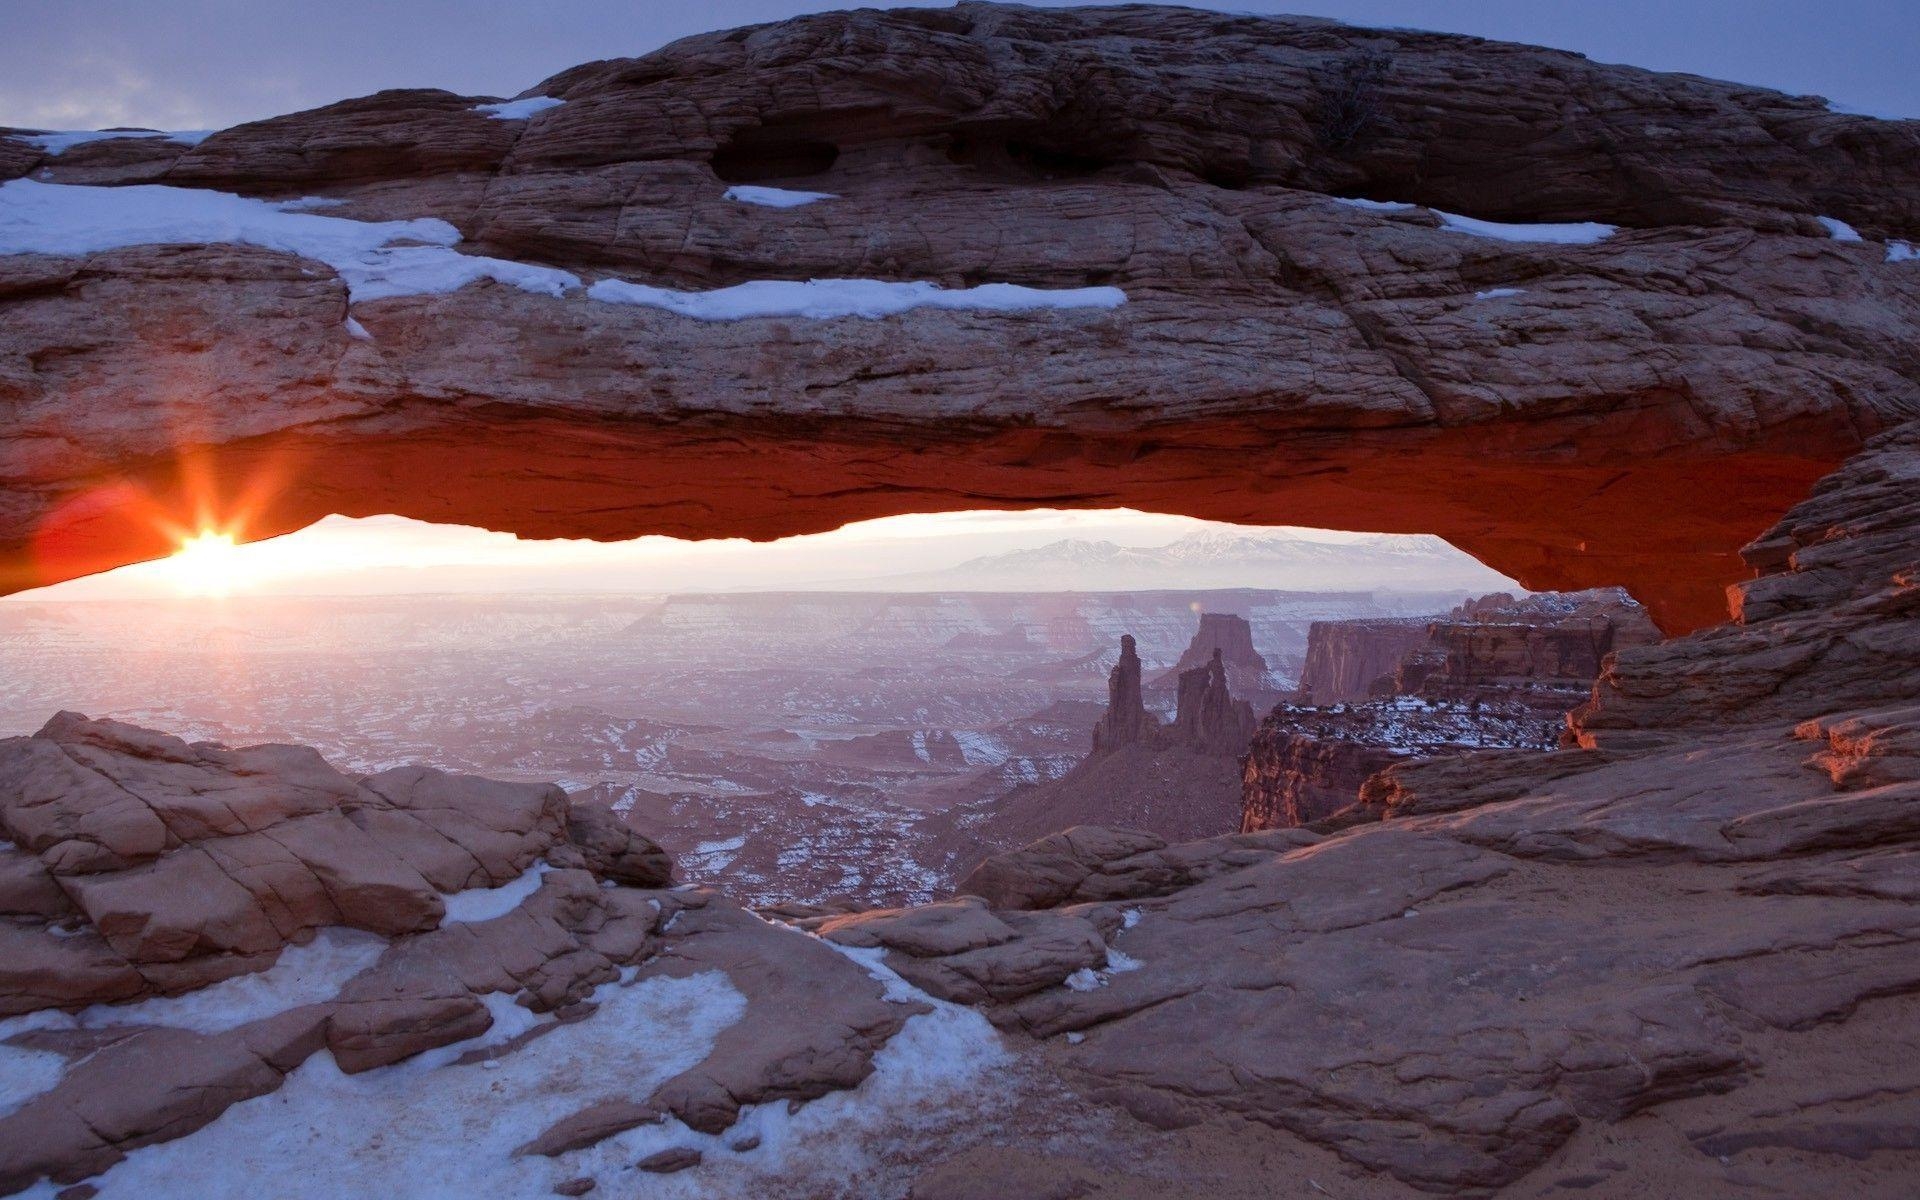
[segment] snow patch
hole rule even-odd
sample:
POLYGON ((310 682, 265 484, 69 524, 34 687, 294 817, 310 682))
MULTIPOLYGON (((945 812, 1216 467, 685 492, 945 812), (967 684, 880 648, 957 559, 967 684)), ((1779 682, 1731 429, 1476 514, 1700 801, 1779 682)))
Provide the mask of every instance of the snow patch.
POLYGON ((1370 211, 1392 212, 1411 211, 1420 206, 1408 203, 1387 201, 1378 201, 1354 197, 1332 197, 1331 199, 1337 204, 1370 211))
POLYGON ((497 120, 525 120, 540 112, 564 105, 564 100, 546 96, 535 96, 517 100, 477 105, 472 111, 484 113, 497 120))
POLYGON ((1109 948, 1107 953, 1106 970, 1109 974, 1126 972, 1139 969, 1144 965, 1142 961, 1113 948, 1109 948))
POLYGON ((1892 263, 1920 260, 1920 252, 1911 243, 1901 240, 1888 242, 1885 258, 1885 262, 1892 263))
POLYGON ((1511 287, 1504 287, 1475 292, 1474 300, 1483 300, 1503 298, 1523 294, 1526 289, 1511 287))
POLYGON ((578 278, 567 272, 497 259, 463 255, 451 249, 461 236, 450 223, 433 218, 375 222, 323 216, 304 211, 317 203, 309 199, 276 203, 212 191, 157 185, 113 187, 47 184, 19 178, 0 185, 0 254, 35 253, 72 256, 137 245, 219 243, 247 244, 315 259, 333 268, 347 284, 352 302, 405 295, 449 292, 483 277, 553 296, 579 286, 578 278))
POLYGON ((357 340, 366 341, 374 340, 372 336, 361 323, 349 315, 345 320, 344 327, 349 336, 357 340))
POLYGON ((288 200, 275 202, 274 206, 282 212, 307 212, 344 206, 346 201, 338 198, 314 196, 309 196, 288 200))
POLYGON ((746 835, 739 835, 728 839, 700 842, 680 859, 685 867, 707 873, 718 872, 726 869, 746 844, 746 835))
POLYGON ((445 896, 446 913, 441 925, 478 922, 495 919, 510 912, 538 890, 543 876, 552 869, 545 861, 538 861, 514 880, 494 888, 473 888, 445 896))
POLYGON ((214 1034, 304 1005, 331 1000, 346 982, 376 963, 388 942, 372 933, 331 927, 318 933, 309 944, 288 946, 268 970, 231 978, 179 996, 158 997, 125 1004, 96 1004, 74 1013, 48 1009, 0 1021, 0 1042, 31 1029, 95 1029, 133 1025, 160 1025, 214 1034))
POLYGON ((1114 308, 1126 302, 1125 292, 1115 287, 1044 289, 1000 283, 948 290, 928 281, 890 282, 868 279, 817 279, 808 281, 755 281, 704 292, 689 292, 603 279, 589 288, 588 295, 603 302, 652 306, 698 320, 717 321, 770 317, 833 319, 848 317, 881 318, 920 308, 1011 312, 1041 309, 1114 308))
POLYGON ((489 279, 528 292, 558 297, 581 286, 577 276, 567 271, 501 259, 463 254, 437 246, 401 246, 379 251, 367 261, 332 264, 348 285, 351 301, 358 302, 401 296, 451 293, 471 283, 489 279))
POLYGON ((1107 981, 1105 977, 1089 968, 1080 968, 1065 978, 1064 982, 1066 987, 1076 992, 1089 992, 1105 986, 1107 981))
MULTIPOLYGON (((411 1200, 549 1200, 556 1184, 583 1174, 616 1179, 634 1160, 616 1139, 563 1158, 513 1157, 513 1150, 600 1094, 645 1097, 663 1081, 705 1059, 720 1032, 743 1017, 747 1003, 721 972, 709 971, 683 978, 603 985, 591 997, 600 1007, 589 1019, 564 1024, 499 1058, 454 1065, 452 1059, 505 1040, 497 1028, 473 1040, 358 1075, 345 1075, 326 1050, 311 1057, 274 1093, 232 1106, 213 1123, 181 1139, 142 1148, 94 1181, 103 1200, 257 1200, 335 1200, 339 1197, 392 1195, 398 1180, 411 1200)), ((498 1018, 509 1016, 506 1003, 488 1005, 498 1018)), ((526 1027, 554 1022, 552 1017, 532 1017, 526 1027)))
POLYGON ((0 1044, 0 1118, 11 1113, 33 1098, 57 1086, 67 1070, 67 1058, 59 1053, 0 1044))
POLYGON ((1532 224, 1488 221, 1433 209, 1433 214, 1440 220, 1441 228, 1446 231, 1516 243, 1593 244, 1605 239, 1617 231, 1616 226, 1595 222, 1532 224))
MULTIPOLYGON (((300 255, 327 264, 346 282, 351 303, 411 295, 449 293, 482 279, 557 298, 582 287, 572 272, 452 250, 462 237, 450 223, 432 218, 370 222, 320 215, 306 210, 327 205, 317 199, 271 202, 213 191, 158 185, 113 187, 51 184, 19 178, 0 185, 0 254, 32 253, 73 256, 138 245, 236 243, 300 255)), ((756 317, 879 318, 921 308, 1015 312, 1043 309, 1114 308, 1126 302, 1126 293, 1115 287, 1044 289, 1001 283, 947 290, 929 281, 891 282, 867 279, 826 279, 807 281, 760 280, 705 292, 687 292, 614 280, 596 282, 586 294, 602 302, 656 307, 699 320, 736 320, 756 317)))
POLYGON ((987 733, 955 730, 950 734, 959 746, 964 762, 969 766, 995 766, 1008 761, 1010 754, 1009 748, 997 738, 987 733))
POLYGON ((51 157, 58 157, 73 147, 96 142, 114 140, 162 139, 173 143, 195 147, 217 130, 165 131, 135 130, 103 130, 99 131, 57 131, 34 133, 18 133, 7 135, 12 139, 32 144, 51 157))
POLYGON ((839 198, 837 194, 805 191, 753 185, 737 185, 728 188, 723 194, 724 199, 741 203, 774 208, 788 208, 799 207, 819 201, 839 198))
POLYGON ((1833 240, 1844 242, 1863 242, 1862 235, 1849 224, 1836 218, 1820 216, 1815 219, 1825 228, 1833 240))

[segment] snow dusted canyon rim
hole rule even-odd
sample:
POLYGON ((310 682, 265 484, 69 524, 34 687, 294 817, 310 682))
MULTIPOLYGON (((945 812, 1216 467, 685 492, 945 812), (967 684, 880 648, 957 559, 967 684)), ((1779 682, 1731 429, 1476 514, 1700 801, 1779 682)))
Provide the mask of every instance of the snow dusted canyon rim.
MULTIPOLYGON (((0 585, 10 592, 160 555, 206 519, 260 539, 339 514, 395 514, 547 537, 779 536, 897 512, 1116 505, 1223 520, 1439 535, 1531 588, 1627 587, 1668 637, 1617 643, 1554 751, 1512 748, 1404 761, 1368 776, 1339 818, 1183 841, 1086 824, 981 861, 950 898, 895 908, 741 902, 680 881, 660 845, 590 796, 411 765, 358 773, 301 746, 228 747, 63 711, 0 753, 0 1191, 53 1197, 323 1195, 411 1186, 418 1195, 1220 1196, 1625 1195, 1913 1195, 1920 1164, 1920 171, 1920 124, 1833 113, 1823 101, 1470 38, 1139 6, 1061 11, 966 3, 952 9, 812 15, 565 70, 512 99, 399 89, 204 135, 0 135, 0 585)), ((1174 682, 1232 729, 1252 724, 1217 655, 1174 682)), ((1142 668, 1130 645, 1111 683, 1144 731, 1142 668)))

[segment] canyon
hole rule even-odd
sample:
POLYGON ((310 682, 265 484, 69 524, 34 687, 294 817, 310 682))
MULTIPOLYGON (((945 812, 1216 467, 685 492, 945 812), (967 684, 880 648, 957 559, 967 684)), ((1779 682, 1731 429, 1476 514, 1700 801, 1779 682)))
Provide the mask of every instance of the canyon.
POLYGON ((1565 713, 1585 699, 1609 654, 1660 640, 1643 610, 1615 590, 1535 594, 1522 599, 1501 592, 1463 603, 1434 621, 1411 618, 1314 622, 1311 627, 1296 702, 1273 706, 1251 740, 1243 772, 1242 831, 1306 825, 1336 818, 1359 802, 1363 787, 1372 776, 1406 759, 1486 749, 1552 749, 1563 739, 1565 713))
MULTIPOLYGON (((1190 839, 1089 821, 985 857, 948 885, 749 901, 687 878, 692 859, 646 829, 673 805, 553 785, 505 674, 488 742, 526 738, 526 777, 500 779, 50 711, 0 744, 0 1192, 116 1197, 380 1194, 405 1178, 461 1195, 1271 1197, 1744 1195, 1910 1197, 1920 1176, 1920 163, 1920 123, 1836 114, 1821 100, 1470 38, 1138 6, 1067 11, 965 3, 953 9, 819 14, 566 70, 512 100, 397 90, 178 142, 107 138, 57 154, 0 130, 0 585, 11 591, 165 553, 207 513, 257 539, 333 514, 397 513, 543 536, 779 536, 894 511, 1120 505, 1241 521, 1438 534, 1531 589, 1624 588, 1645 610, 1500 600, 1430 622, 1386 670, 1363 632, 1314 656, 1312 620, 1417 616, 1365 607, 1244 619, 1269 674, 1367 691, 1293 718, 1311 741, 1356 741, 1355 709, 1381 727, 1510 706, 1515 736, 1371 769, 1335 819, 1327 796, 1271 801, 1253 828, 1190 839), (743 185, 823 194, 785 209, 727 197, 743 185)), ((858 733, 837 763, 968 761, 965 734, 1025 724, 1033 753, 1083 738, 1106 685, 1099 762, 1240 724, 1227 646, 1173 674, 1186 723, 1148 711, 1147 665, 1177 667, 1196 620, 1164 603, 1155 635, 1109 600, 820 600, 820 621, 863 630, 963 616, 952 654, 1006 653, 989 605, 1060 605, 1099 637, 1033 654, 1045 680, 1080 679, 1081 703, 858 733)), ((623 631, 752 609, 804 616, 801 601, 692 597, 618 615, 623 631)), ((581 745, 629 760, 653 732, 593 720, 581 745)), ((859 852, 886 866, 897 833, 869 827, 859 852)), ((924 665, 876 683, 924 695, 924 665)))
MULTIPOLYGON (((1058 779, 1085 758, 1122 631, 1134 630, 1147 676, 1158 681, 1193 645, 1197 605, 1240 615, 1277 664, 1274 683, 1291 683, 1312 622, 1345 612, 1444 611, 1457 597, 1235 590, 1207 592, 1027 593, 759 592, 652 595, 423 595, 86 601, 0 600, 0 736, 31 734, 47 721, 47 701, 197 741, 308 744, 344 770, 370 774, 414 763, 501 780, 551 784, 612 807, 676 858, 682 876, 751 903, 846 898, 870 905, 933 900, 985 849, 941 829, 943 812, 990 808, 1004 796, 1058 779)), ((1231 757, 1208 759, 1219 798, 1193 836, 1236 827, 1238 778, 1231 757)), ((1146 688, 1157 720, 1175 715, 1172 688, 1146 688)))

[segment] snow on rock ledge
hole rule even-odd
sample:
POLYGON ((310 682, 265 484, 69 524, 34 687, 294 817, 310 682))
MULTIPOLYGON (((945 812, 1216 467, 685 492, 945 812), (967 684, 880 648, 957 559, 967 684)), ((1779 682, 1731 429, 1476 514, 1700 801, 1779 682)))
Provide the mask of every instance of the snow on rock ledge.
POLYGON ((765 186, 737 185, 727 189, 722 198, 727 200, 765 207, 780 208, 801 207, 818 201, 839 198, 833 193, 804 191, 765 186))
MULTIPOLYGON (((217 192, 158 185, 112 187, 49 184, 23 179, 0 184, 0 254, 80 255, 140 245, 230 242, 296 254, 328 264, 346 282, 351 302, 450 292, 486 279, 532 293, 558 297, 579 290, 582 280, 570 271, 455 251, 461 235, 451 224, 434 218, 373 222, 321 215, 306 210, 327 205, 315 199, 273 202, 217 192)), ((697 320, 718 321, 781 316, 820 319, 891 316, 921 307, 1009 312, 1044 309, 1113 308, 1125 302, 1125 293, 1114 287, 1039 289, 1001 282, 948 291, 931 282, 888 282, 870 279, 760 280, 711 291, 681 291, 609 279, 587 288, 588 297, 602 302, 657 307, 697 320)))
POLYGON ((187 146, 197 146, 217 131, 209 130, 167 131, 122 129, 91 131, 53 131, 30 133, 11 133, 7 137, 36 146, 49 157, 58 157, 74 147, 102 141, 133 139, 161 139, 171 143, 187 146))
POLYGON ((1001 283, 949 290, 930 282, 886 282, 869 279, 819 279, 807 281, 756 281, 704 292, 685 292, 612 280, 601 281, 589 288, 590 297, 604 302, 653 306, 699 320, 719 321, 761 317, 791 317, 829 319, 848 317, 881 318, 923 307, 1011 312, 1041 309, 1114 308, 1126 302, 1125 292, 1113 287, 1041 289, 1001 283))

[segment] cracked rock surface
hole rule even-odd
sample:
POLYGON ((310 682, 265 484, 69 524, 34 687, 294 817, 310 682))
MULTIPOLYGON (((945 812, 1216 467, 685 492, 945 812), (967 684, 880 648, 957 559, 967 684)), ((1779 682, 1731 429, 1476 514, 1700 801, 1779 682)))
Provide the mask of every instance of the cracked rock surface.
POLYGON ((0 254, 0 540, 0 587, 15 589, 169 552, 155 519, 188 516, 193 485, 254 498, 247 538, 290 531, 328 514, 392 513, 545 537, 782 536, 900 512, 1013 506, 1125 506, 1226 520, 1437 533, 1535 589, 1626 584, 1670 634, 1719 621, 1723 587, 1747 576, 1737 550, 1873 432, 1920 413, 1920 271, 1887 248, 1920 235, 1920 126, 1831 113, 1818 99, 1593 63, 1572 54, 1443 35, 1143 7, 1064 11, 962 3, 951 12, 840 12, 685 40, 644 57, 584 64, 528 89, 565 102, 521 120, 496 120, 475 97, 401 89, 220 131, 193 148, 157 139, 90 142, 54 158, 0 136, 0 174, 27 184, 208 189, 276 200, 319 197, 333 219, 449 221, 469 252, 601 279, 699 291, 752 281, 839 278, 1123 290, 1121 307, 1015 312, 919 309, 884 318, 712 320, 493 283, 351 303, 333 270, 289 253, 228 243, 125 247, 78 255, 0 254), (1463 232, 1435 212, 1515 225, 1598 222, 1618 231, 1576 245, 1463 232), (738 182, 801 188, 833 198, 781 210, 726 199, 738 182), (1835 241, 1817 217, 1849 222, 1865 240, 1835 241))

